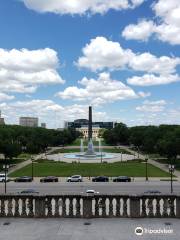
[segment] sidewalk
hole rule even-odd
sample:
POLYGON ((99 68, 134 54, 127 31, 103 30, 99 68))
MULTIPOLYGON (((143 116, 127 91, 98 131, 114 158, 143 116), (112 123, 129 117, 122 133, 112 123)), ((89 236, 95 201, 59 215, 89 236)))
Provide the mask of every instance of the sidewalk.
POLYGON ((141 240, 180 240, 180 233, 179 229, 180 219, 144 219, 146 218, 138 219, 122 218, 117 219, 113 218, 109 219, 65 219, 61 218, 49 219, 36 219, 4 218, 0 218, 0 239, 11 240, 73 240, 141 240), (142 235, 138 236, 135 232, 136 227, 141 227, 142 231, 142 235), (158 229, 161 232, 157 233, 158 229))

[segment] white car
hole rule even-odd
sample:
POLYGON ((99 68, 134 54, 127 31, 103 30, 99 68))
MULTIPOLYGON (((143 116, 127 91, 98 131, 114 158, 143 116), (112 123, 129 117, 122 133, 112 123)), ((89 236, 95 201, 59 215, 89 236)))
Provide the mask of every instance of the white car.
POLYGON ((87 191, 86 189, 86 194, 98 194, 100 193, 92 189, 88 189, 87 191))
POLYGON ((82 176, 78 175, 74 175, 72 176, 67 178, 67 182, 82 182, 83 180, 82 176))
MULTIPOLYGON (((1 173, 0 176, 0 182, 5 182, 5 174, 1 173)), ((7 174, 6 176, 6 182, 9 180, 7 174)))

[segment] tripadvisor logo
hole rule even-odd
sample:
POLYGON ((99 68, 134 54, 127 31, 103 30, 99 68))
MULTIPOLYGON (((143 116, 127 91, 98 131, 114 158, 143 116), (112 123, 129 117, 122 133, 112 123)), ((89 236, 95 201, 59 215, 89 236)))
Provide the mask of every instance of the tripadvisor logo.
POLYGON ((143 235, 143 228, 141 227, 136 227, 135 230, 135 234, 138 235, 143 235))

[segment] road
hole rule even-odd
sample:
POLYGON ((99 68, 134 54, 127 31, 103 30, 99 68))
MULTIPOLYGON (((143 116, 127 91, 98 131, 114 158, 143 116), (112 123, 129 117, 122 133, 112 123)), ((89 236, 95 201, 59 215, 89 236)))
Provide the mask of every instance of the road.
MULTIPOLYGON (((64 182, 52 183, 40 183, 36 182, 28 183, 19 183, 11 182, 7 183, 7 193, 17 193, 23 190, 28 189, 33 189, 37 191, 41 194, 72 194, 85 193, 87 189, 93 189, 103 194, 141 194, 148 190, 157 190, 164 194, 170 193, 170 182, 166 182, 155 181, 151 182, 141 182, 119 183, 93 183, 89 182, 77 183, 68 183, 64 182)), ((175 194, 180 194, 180 182, 174 182, 173 185, 173 189, 175 194)), ((4 184, 0 182, 0 194, 4 193, 4 184)))

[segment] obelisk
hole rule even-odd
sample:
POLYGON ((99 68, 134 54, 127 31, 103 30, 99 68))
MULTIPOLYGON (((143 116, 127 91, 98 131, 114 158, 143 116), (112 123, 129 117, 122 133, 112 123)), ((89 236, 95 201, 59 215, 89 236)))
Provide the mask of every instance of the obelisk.
POLYGON ((89 115, 88 128, 88 140, 89 142, 91 138, 92 140, 92 106, 89 106, 89 115))

